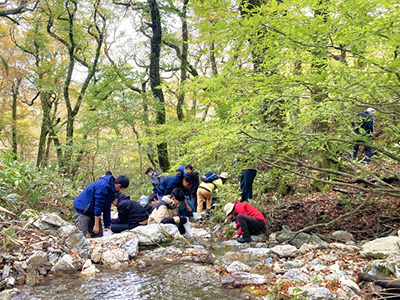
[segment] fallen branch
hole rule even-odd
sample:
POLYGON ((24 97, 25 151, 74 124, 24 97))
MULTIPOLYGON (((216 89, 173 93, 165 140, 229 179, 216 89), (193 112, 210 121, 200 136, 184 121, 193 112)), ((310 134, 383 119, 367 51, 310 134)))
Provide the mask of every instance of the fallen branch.
POLYGON ((0 206, 0 212, 2 212, 10 214, 14 216, 15 216, 17 215, 12 212, 0 206))

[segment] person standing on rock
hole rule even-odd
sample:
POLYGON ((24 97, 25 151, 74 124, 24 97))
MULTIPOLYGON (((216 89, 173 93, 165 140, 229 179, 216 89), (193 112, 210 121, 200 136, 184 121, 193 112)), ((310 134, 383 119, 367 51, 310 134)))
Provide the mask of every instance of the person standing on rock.
POLYGON ((148 221, 149 216, 147 212, 140 203, 129 199, 131 198, 119 192, 114 195, 115 199, 112 204, 117 207, 118 214, 118 218, 114 219, 111 219, 111 223, 112 223, 110 228, 113 233, 117 233, 135 228, 141 225, 146 225, 148 221))
POLYGON ((129 178, 125 175, 121 175, 116 178, 112 175, 105 175, 95 182, 91 184, 75 199, 73 203, 75 214, 75 222, 76 226, 85 236, 89 233, 91 237, 99 237, 103 236, 103 231, 100 219, 101 214, 103 214, 104 227, 108 230, 111 224, 111 204, 115 199, 114 194, 129 186, 129 178))
POLYGON ((231 203, 227 203, 224 208, 224 211, 227 217, 231 216, 235 217, 236 225, 236 229, 239 229, 233 239, 237 239, 238 242, 243 243, 247 243, 252 242, 251 235, 254 234, 259 234, 265 230, 265 219, 262 213, 249 203, 236 202, 235 204, 231 203), (239 239, 238 237, 242 235, 239 239))
POLYGON ((188 218, 184 216, 178 216, 178 208, 181 203, 185 200, 185 196, 183 190, 179 188, 176 188, 172 190, 171 194, 163 197, 161 201, 156 204, 149 218, 148 223, 151 224, 157 223, 168 224, 173 224, 177 226, 181 234, 187 233, 183 225, 188 221, 188 218))

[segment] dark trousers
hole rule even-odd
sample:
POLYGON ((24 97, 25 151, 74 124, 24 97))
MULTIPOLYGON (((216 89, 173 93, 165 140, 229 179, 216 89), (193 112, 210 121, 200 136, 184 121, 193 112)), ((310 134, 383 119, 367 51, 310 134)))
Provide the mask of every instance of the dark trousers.
POLYGON ((253 169, 246 169, 242 171, 240 183, 241 195, 241 202, 247 201, 253 197, 252 190, 252 188, 253 182, 257 173, 257 171, 253 169))
MULTIPOLYGON (((364 160, 367 162, 369 162, 369 158, 373 157, 372 156, 372 148, 366 145, 364 145, 365 155, 367 158, 364 160)), ((356 159, 358 154, 360 143, 359 145, 358 143, 354 145, 353 150, 353 159, 356 159)), ((355 142, 365 142, 360 140, 359 140, 355 142)))
POLYGON ((241 228, 243 237, 250 237, 251 235, 258 234, 265 230, 265 223, 260 220, 256 218, 251 217, 247 215, 241 214, 240 214, 236 216, 236 222, 239 222, 240 228, 241 228))
POLYGON ((137 227, 141 225, 139 224, 112 224, 110 228, 113 233, 119 233, 125 230, 129 230, 137 227))
POLYGON ((78 229, 82 232, 86 238, 89 233, 91 238, 102 237, 103 235, 103 230, 101 222, 101 219, 100 221, 98 234, 94 234, 93 229, 95 221, 94 215, 90 216, 79 213, 75 210, 75 224, 78 229))

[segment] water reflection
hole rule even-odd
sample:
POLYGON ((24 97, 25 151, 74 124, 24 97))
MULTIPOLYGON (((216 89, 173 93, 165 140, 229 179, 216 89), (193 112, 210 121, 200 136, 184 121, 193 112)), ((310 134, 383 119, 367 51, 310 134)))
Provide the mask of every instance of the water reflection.
POLYGON ((88 281, 76 275, 47 277, 38 285, 32 288, 27 286, 22 287, 19 293, 12 298, 16 300, 41 299, 105 299, 109 300, 126 299, 158 299, 163 300, 190 299, 195 300, 250 299, 249 294, 239 289, 231 289, 223 288, 220 284, 219 276, 210 270, 208 266, 192 264, 178 265, 161 265, 149 267, 143 270, 139 270, 134 268, 122 272, 120 271, 104 270, 95 278, 88 281))

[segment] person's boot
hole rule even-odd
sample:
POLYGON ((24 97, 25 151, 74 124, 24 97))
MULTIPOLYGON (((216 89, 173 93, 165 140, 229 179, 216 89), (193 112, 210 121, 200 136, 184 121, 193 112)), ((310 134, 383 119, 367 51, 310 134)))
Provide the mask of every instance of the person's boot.
POLYGON ((240 243, 248 243, 252 242, 252 240, 250 236, 247 237, 243 236, 240 238, 236 240, 240 243))

